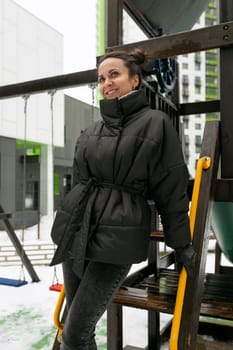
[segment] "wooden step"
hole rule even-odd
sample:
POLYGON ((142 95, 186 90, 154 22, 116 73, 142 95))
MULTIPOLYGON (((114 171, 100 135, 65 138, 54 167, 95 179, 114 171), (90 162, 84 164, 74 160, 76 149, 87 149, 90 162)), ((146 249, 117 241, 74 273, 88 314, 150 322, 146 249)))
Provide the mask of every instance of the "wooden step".
POLYGON ((160 242, 164 242, 164 232, 159 230, 157 231, 152 231, 150 234, 150 239, 153 240, 160 242))
MULTIPOLYGON (((160 230, 156 230, 158 231, 152 231, 150 234, 150 239, 156 241, 160 242, 164 242, 164 231, 160 230)), ((213 240, 216 239, 216 238, 212 232, 210 232, 209 240, 213 240)))
MULTIPOLYGON (((221 341, 212 340, 204 338, 202 338, 199 334, 197 337, 196 347, 195 345, 195 350, 232 350, 233 348, 233 344, 221 341)), ((126 345, 128 346, 124 347, 124 350, 145 350, 148 348, 142 348, 126 345)))
MULTIPOLYGON (((178 274, 176 271, 167 269, 162 271, 157 279, 154 275, 148 275, 139 282, 135 279, 136 283, 134 284, 127 285, 127 280, 116 294, 113 300, 114 303, 117 303, 122 305, 171 314, 173 314, 175 302, 178 279, 178 274)), ((233 286, 232 275, 210 274, 206 274, 201 306, 201 315, 218 318, 233 320, 233 286)))

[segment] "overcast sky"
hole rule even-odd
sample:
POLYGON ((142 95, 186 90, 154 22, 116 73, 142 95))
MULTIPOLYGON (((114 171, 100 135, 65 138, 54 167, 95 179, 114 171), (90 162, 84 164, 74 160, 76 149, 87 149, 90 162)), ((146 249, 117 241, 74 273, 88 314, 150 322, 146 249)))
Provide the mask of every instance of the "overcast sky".
MULTIPOLYGON (((17 0, 13 0, 17 3, 37 17, 39 18, 63 34, 64 38, 64 74, 95 68, 96 56, 96 0, 17 0)), ((85 93, 76 88, 74 89, 69 89, 69 94, 75 96, 80 95, 80 98, 86 102, 90 102, 91 90, 89 95, 88 91, 85 93), (88 96, 85 98, 86 93, 88 96)))

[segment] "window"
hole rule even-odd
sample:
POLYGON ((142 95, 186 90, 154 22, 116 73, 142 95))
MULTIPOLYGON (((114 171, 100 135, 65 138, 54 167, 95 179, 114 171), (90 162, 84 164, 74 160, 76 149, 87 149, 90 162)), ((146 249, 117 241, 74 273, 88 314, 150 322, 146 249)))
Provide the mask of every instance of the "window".
POLYGON ((189 145, 185 144, 184 148, 184 152, 186 160, 190 159, 189 158, 189 154, 190 156, 189 151, 189 145))
POLYGON ((201 64, 199 62, 195 62, 195 71, 200 71, 201 68, 201 64))
POLYGON ((200 135, 196 135, 195 138, 195 144, 197 145, 201 145, 201 136, 200 135))
POLYGON ((188 96, 183 95, 183 103, 188 103, 188 96))
POLYGON ((206 67, 207 71, 207 75, 210 76, 216 76, 216 74, 217 66, 215 65, 209 65, 208 63, 206 67))
POLYGON ((195 152, 199 154, 201 150, 201 145, 197 145, 196 143, 195 148, 195 152))
POLYGON ((198 53, 195 53, 195 63, 200 63, 201 61, 201 57, 200 52, 196 52, 198 53))
MULTIPOLYGON (((184 118, 183 116, 183 121, 184 129, 188 129, 189 125, 189 119, 186 115, 184 118)), ((185 139, 186 137, 188 135, 185 135, 185 139)))
POLYGON ((190 96, 189 95, 189 90, 188 85, 183 85, 183 93, 182 91, 183 98, 186 97, 190 96))
POLYGON ((200 76, 196 76, 195 79, 195 85, 199 85, 200 87, 201 83, 201 80, 200 76))
POLYGON ((184 85, 188 85, 189 83, 189 79, 188 75, 183 75, 182 78, 182 84, 184 85))
POLYGON ((196 94, 200 94, 201 92, 201 80, 200 76, 196 76, 195 79, 195 92, 196 94))
POLYGON ((199 123, 195 123, 195 129, 197 130, 201 130, 201 124, 199 123))
POLYGON ((189 135, 184 135, 184 140, 186 145, 190 144, 189 143, 189 135))
POLYGON ((201 86, 197 85, 195 85, 195 94, 200 94, 201 92, 201 86))
POLYGON ((217 81, 216 77, 208 76, 206 79, 206 85, 209 86, 213 86, 213 85, 217 86, 217 81))

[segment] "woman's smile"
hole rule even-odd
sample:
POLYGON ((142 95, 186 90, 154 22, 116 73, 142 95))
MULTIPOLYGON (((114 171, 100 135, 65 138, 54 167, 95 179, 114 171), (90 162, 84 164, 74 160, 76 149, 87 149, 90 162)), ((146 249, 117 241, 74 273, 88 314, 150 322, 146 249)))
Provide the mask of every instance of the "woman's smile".
POLYGON ((112 89, 104 91, 104 97, 107 96, 108 98, 113 96, 113 95, 117 93, 117 89, 112 89))

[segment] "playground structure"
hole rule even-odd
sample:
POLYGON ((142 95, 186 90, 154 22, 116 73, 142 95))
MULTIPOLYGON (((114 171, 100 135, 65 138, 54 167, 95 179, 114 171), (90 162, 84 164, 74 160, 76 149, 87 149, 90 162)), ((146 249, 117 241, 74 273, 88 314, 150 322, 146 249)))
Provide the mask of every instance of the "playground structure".
MULTIPOLYGON (((150 52, 154 60, 168 59, 177 55, 216 48, 220 49, 220 80, 221 84, 219 100, 180 104, 176 88, 170 99, 161 97, 158 92, 158 87, 152 85, 146 87, 148 98, 153 108, 159 108, 164 110, 171 116, 175 127, 179 129, 179 117, 201 113, 220 112, 220 120, 206 123, 201 152, 200 159, 211 159, 210 167, 202 172, 200 183, 200 190, 197 200, 196 217, 193 229, 193 243, 198 257, 192 277, 187 279, 183 290, 184 296, 180 313, 180 324, 175 335, 177 344, 171 344, 171 349, 192 350, 196 349, 197 343, 197 334, 202 333, 232 339, 232 327, 219 325, 217 319, 233 321, 232 267, 221 266, 221 257, 222 251, 232 263, 233 259, 233 243, 231 206, 233 198, 233 164, 232 160, 233 140, 233 122, 231 117, 233 82, 233 69, 231 63, 233 59, 233 3, 229 0, 219 1, 220 9, 220 24, 210 27, 157 37, 154 29, 136 6, 137 1, 115 0, 107 0, 107 45, 106 50, 123 49, 129 50, 136 46, 150 52), (122 13, 123 7, 127 10, 145 32, 150 39, 135 43, 122 45, 122 13), (208 249, 209 235, 209 228, 212 223, 218 243, 216 250, 216 265, 214 274, 205 274, 205 267, 208 249), (199 323, 200 315, 211 318, 213 323, 210 327, 209 319, 199 323), (221 156, 221 172, 218 176, 220 158, 221 156)), ((174 262, 173 251, 160 257, 158 249, 159 242, 163 240, 163 232, 159 231, 155 216, 154 226, 151 235, 151 245, 147 267, 130 275, 124 282, 124 288, 119 290, 108 310, 108 350, 122 350, 122 306, 128 306, 148 310, 148 350, 158 350, 163 342, 169 338, 171 330, 170 322, 163 331, 160 330, 160 312, 173 314, 176 309, 176 294, 179 277, 175 271, 168 269, 174 262)), ((96 82, 96 69, 87 71, 75 73, 0 87, 0 98, 6 98, 75 86, 96 82)), ((59 349, 59 341, 55 339, 53 350, 59 349)), ((190 199, 193 192, 193 181, 190 181, 190 199)), ((61 322, 66 318, 64 313, 61 322)))

